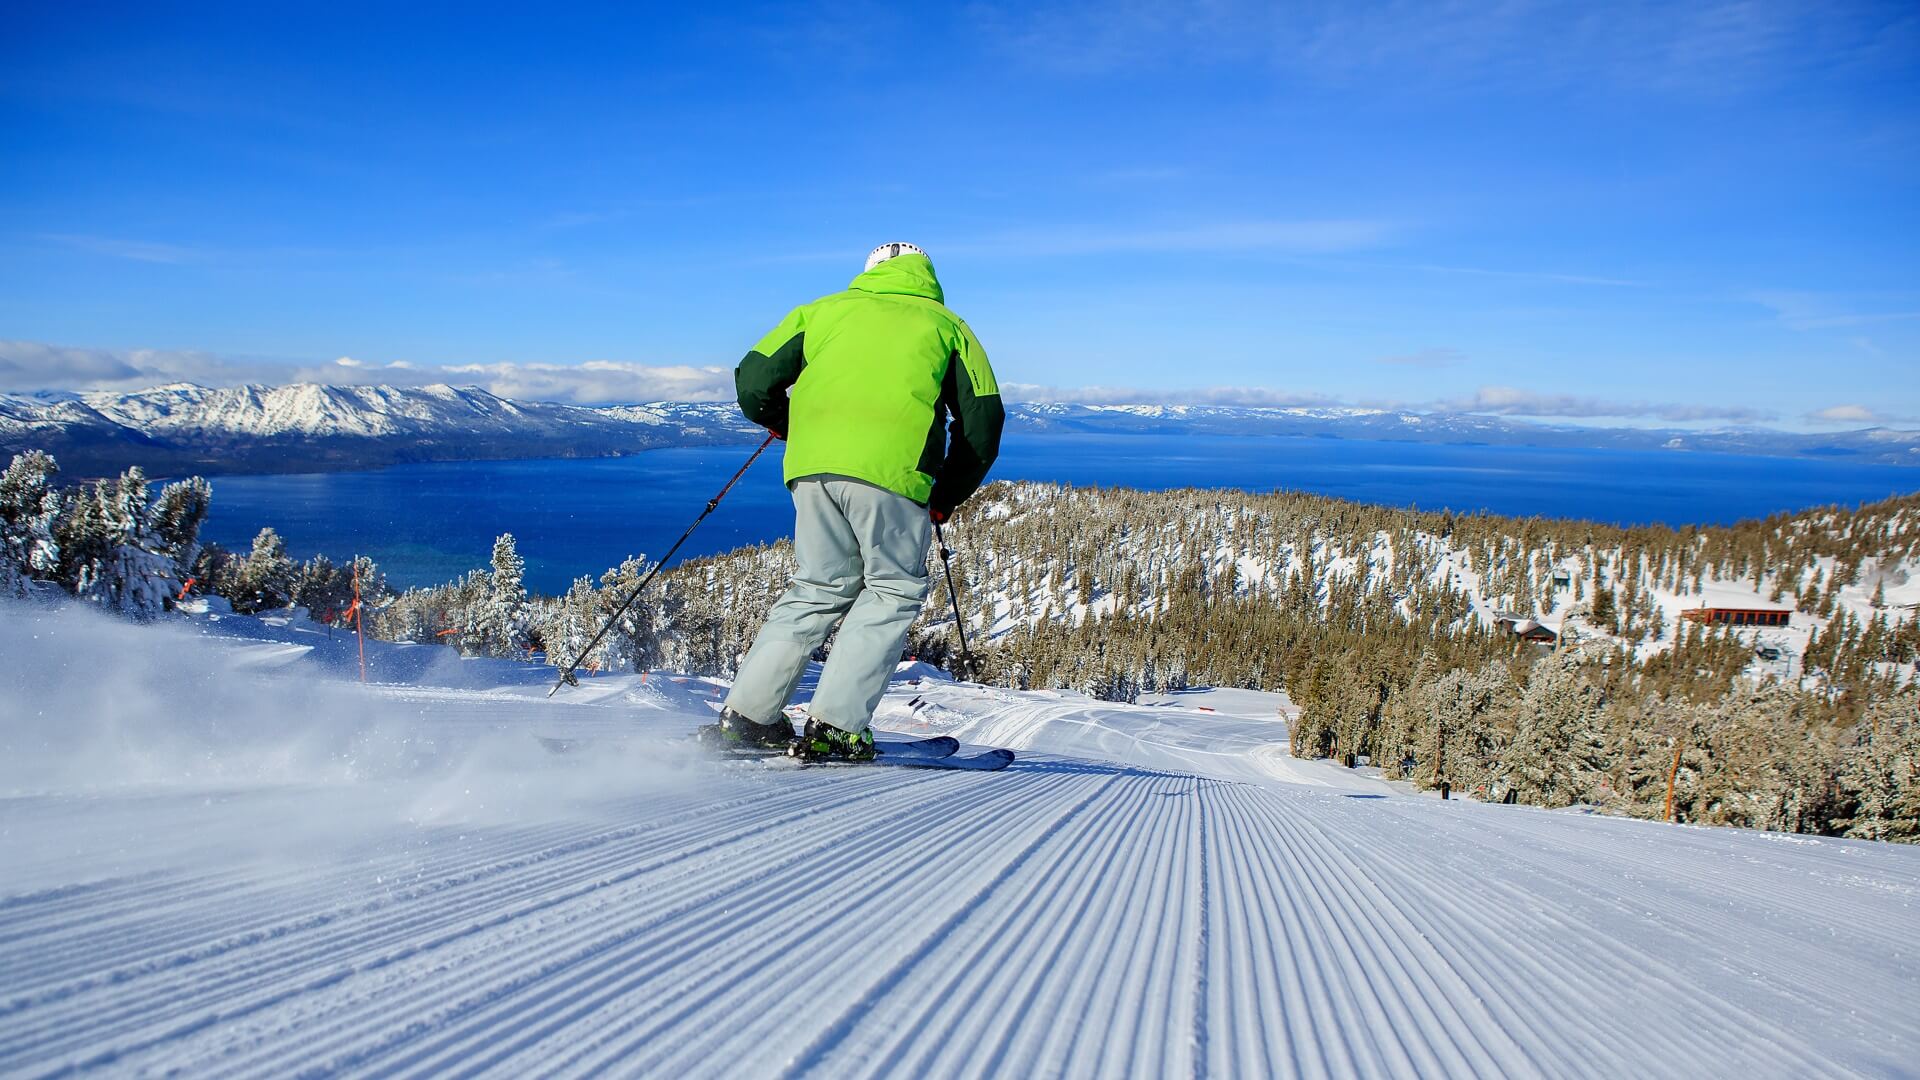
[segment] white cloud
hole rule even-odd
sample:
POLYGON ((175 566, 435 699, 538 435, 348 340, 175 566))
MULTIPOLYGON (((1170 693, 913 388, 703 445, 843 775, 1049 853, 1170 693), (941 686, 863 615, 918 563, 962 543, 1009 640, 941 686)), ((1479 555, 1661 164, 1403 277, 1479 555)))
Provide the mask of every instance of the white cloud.
MULTIPOLYGON (((591 361, 583 363, 505 362, 426 366, 399 361, 376 365, 348 356, 317 364, 218 355, 195 351, 82 349, 0 339, 0 393, 51 390, 131 391, 183 380, 209 386, 304 382, 417 386, 439 383, 476 385, 503 397, 585 404, 670 400, 728 401, 734 394, 731 370, 724 366, 643 364, 620 361, 591 361)), ((1778 419, 1772 411, 1741 406, 1613 400, 1487 385, 1470 396, 1424 403, 1364 402, 1373 407, 1515 416, 1681 423, 1760 423, 1778 419)), ((1256 407, 1319 407, 1357 404, 1321 393, 1252 386, 1219 386, 1177 389, 1110 386, 1064 387, 1024 383, 1002 383, 1006 400, 1031 403, 1172 404, 1256 407)), ((1877 414, 1859 405, 1840 405, 1807 416, 1815 423, 1882 423, 1901 419, 1877 414)), ((1443 367, 1464 359, 1450 349, 1431 349, 1405 356, 1381 358, 1382 363, 1443 367)))
POLYGON ((731 370, 727 367, 680 365, 653 366, 622 362, 592 361, 580 364, 508 363, 463 365, 424 370, 415 374, 436 373, 435 381, 473 382, 502 397, 586 404, 665 400, 683 401, 732 400, 735 393, 731 370))
POLYGON ((199 351, 142 349, 116 350, 64 347, 37 342, 0 340, 0 391, 67 390, 136 390, 171 382, 190 381, 214 386, 251 381, 283 381, 289 368, 269 362, 229 358, 199 351))
POLYGON ((1807 422, 1818 425, 1846 425, 1850 426, 1869 425, 1907 424, 1917 422, 1915 417, 1892 414, 1858 403, 1836 405, 1808 412, 1805 416, 1807 422))
POLYGON ((1034 384, 1002 383, 1002 392, 1007 401, 1036 404, 1052 403, 1106 405, 1206 405, 1252 407, 1283 407, 1335 405, 1339 403, 1323 394, 1290 392, 1268 388, 1223 386, 1192 389, 1172 389, 1104 386, 1058 387, 1034 384))
POLYGON ((1512 416, 1597 419, 1602 418, 1636 419, 1683 423, 1714 421, 1738 423, 1767 422, 1778 418, 1773 411, 1745 407, 1637 401, 1625 402, 1578 395, 1545 393, 1507 386, 1484 386, 1468 397, 1437 402, 1434 406, 1444 411, 1512 416))
POLYGON ((1873 410, 1861 405, 1848 404, 1833 406, 1808 413, 1806 418, 1812 421, 1826 423, 1873 423, 1877 418, 1873 410))
MULTIPOLYGON (((1027 403, 1201 405, 1256 407, 1337 407, 1354 405, 1419 412, 1443 412, 1541 418, 1592 419, 1677 423, 1715 422, 1744 424, 1761 423, 1778 419, 1772 411, 1738 406, 1615 401, 1575 395, 1546 393, 1511 387, 1487 386, 1466 397, 1419 403, 1383 401, 1356 402, 1322 394, 1257 387, 1220 386, 1194 389, 1174 389, 1104 386, 1063 387, 1010 383, 1001 385, 1006 400, 1027 403)), ((1388 363, 1412 363, 1425 353, 1411 357, 1383 359, 1388 363)), ((1451 350, 1427 350, 1444 362, 1451 350)))
POLYGON ((531 362, 424 366, 400 360, 379 365, 348 356, 319 364, 263 358, 231 357, 196 351, 138 349, 118 350, 64 347, 35 342, 0 340, 0 392, 29 392, 41 390, 94 390, 128 392, 174 382, 190 382, 208 386, 310 382, 350 385, 375 384, 418 386, 439 383, 477 385, 503 397, 591 404, 657 400, 730 400, 734 392, 730 368, 600 361, 571 365, 531 362))

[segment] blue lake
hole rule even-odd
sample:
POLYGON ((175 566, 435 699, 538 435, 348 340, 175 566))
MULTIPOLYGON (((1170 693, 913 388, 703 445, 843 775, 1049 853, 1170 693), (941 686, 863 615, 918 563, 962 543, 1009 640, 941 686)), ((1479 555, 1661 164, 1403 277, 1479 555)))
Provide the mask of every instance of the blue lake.
MULTIPOLYGON (((1158 489, 1191 486, 1263 491, 1293 489, 1388 505, 1590 519, 1612 523, 1714 524, 1832 503, 1855 504, 1920 490, 1920 470, 1834 461, 1673 452, 1446 445, 1272 436, 1008 435, 993 477, 1158 489)), ((276 527, 294 554, 372 555, 397 585, 433 584, 486 564, 496 534, 515 533, 533 589, 558 593, 580 574, 595 576, 627 555, 661 555, 752 450, 747 446, 662 449, 618 459, 505 461, 409 465, 364 472, 217 477, 206 538, 243 551, 263 525, 276 527)), ((782 485, 777 443, 759 461, 682 550, 682 558, 790 536, 792 509, 782 485)))

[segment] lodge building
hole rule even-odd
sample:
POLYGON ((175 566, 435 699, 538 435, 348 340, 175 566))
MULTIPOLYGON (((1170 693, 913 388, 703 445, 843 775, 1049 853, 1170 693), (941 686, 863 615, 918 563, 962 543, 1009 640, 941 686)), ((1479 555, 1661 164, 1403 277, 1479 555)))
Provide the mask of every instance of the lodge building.
POLYGON ((1784 627, 1789 625, 1791 610, 1763 608, 1705 607, 1683 610, 1680 614, 1681 618, 1700 623, 1740 626, 1755 626, 1784 627))

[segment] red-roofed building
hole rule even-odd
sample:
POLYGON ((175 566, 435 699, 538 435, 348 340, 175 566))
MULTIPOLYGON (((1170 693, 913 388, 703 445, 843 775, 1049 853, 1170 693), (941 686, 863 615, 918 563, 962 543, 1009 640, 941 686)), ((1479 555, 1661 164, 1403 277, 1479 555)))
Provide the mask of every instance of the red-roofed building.
POLYGON ((1697 623, 1742 626, 1784 627, 1790 625, 1791 609, 1749 607, 1704 607, 1684 610, 1680 613, 1680 617, 1697 623))

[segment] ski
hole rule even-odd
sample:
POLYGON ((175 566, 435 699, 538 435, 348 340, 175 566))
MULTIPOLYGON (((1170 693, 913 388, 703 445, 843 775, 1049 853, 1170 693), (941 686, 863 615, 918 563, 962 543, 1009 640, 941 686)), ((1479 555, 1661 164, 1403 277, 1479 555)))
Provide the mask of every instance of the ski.
MULTIPOLYGON (((948 736, 936 736, 918 739, 896 739, 876 738, 875 747, 879 758, 891 758, 896 762, 941 760, 956 754, 961 745, 958 740, 948 736)), ((790 756, 786 748, 755 749, 745 748, 728 748, 721 751, 724 755, 747 758, 776 757, 790 756)))
POLYGON ((993 748, 974 755, 962 756, 922 757, 882 754, 871 761, 859 762, 831 758, 809 761, 790 759, 807 768, 824 766, 833 767, 866 767, 871 766, 961 771, 996 771, 1006 768, 1017 759, 1014 751, 1002 748, 993 748))
MULTIPOLYGON (((909 760, 917 761, 940 760, 954 755, 960 748, 960 741, 948 736, 937 736, 919 739, 876 739, 876 747, 881 757, 894 759, 894 763, 904 764, 909 760)), ((596 745, 606 745, 606 740, 587 738, 566 738, 535 735, 535 739, 548 751, 555 754, 569 754, 591 749, 596 745)), ((752 750, 748 749, 727 749, 719 752, 724 756, 750 758, 786 756, 785 749, 752 750)))

